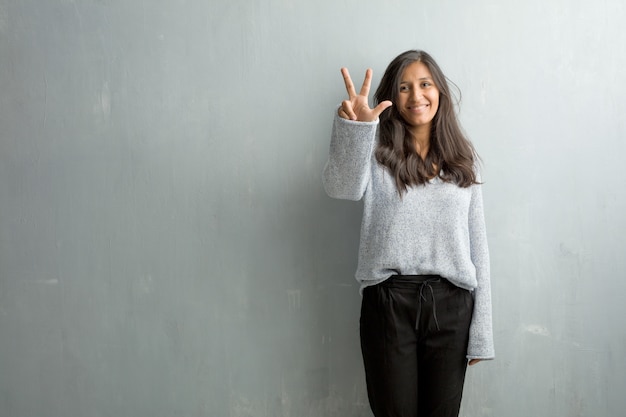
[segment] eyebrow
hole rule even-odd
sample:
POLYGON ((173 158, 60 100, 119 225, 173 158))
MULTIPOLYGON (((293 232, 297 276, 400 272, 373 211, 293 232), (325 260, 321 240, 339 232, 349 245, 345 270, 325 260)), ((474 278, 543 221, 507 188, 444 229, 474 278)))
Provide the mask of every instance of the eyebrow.
MULTIPOLYGON (((419 79, 419 81, 423 81, 428 80, 433 81, 432 78, 428 77, 423 77, 419 79)), ((408 83, 411 81, 401 81, 400 84, 408 83)))

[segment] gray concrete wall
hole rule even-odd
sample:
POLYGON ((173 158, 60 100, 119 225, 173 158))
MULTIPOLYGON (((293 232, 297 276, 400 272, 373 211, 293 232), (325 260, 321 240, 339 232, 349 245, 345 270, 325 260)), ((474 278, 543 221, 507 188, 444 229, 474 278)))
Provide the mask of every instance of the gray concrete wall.
POLYGON ((9 417, 166 416, 258 417, 369 416, 358 341, 359 296, 354 278, 361 205, 331 200, 322 193, 320 174, 326 158, 333 108, 345 95, 339 68, 347 65, 359 83, 367 66, 375 69, 375 85, 390 59, 408 48, 428 50, 463 92, 461 120, 485 161, 485 202, 491 251, 497 361, 477 365, 469 372, 462 416, 528 417, 619 416, 626 407, 626 331, 622 322, 626 312, 626 177, 621 163, 626 153, 625 111, 626 13, 623 1, 390 1, 226 1, 0 0, 0 415, 9 417))

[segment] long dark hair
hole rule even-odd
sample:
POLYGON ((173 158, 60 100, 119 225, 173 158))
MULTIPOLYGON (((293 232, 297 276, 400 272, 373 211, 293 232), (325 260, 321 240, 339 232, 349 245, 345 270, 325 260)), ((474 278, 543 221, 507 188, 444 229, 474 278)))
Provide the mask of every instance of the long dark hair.
POLYGON ((400 79, 405 68, 415 62, 422 62, 428 68, 439 91, 439 106, 432 122, 429 151, 424 159, 417 153, 413 138, 406 123, 394 105, 384 111, 380 116, 379 132, 380 138, 375 154, 377 161, 388 168, 395 180, 398 191, 402 195, 411 186, 424 184, 431 178, 438 176, 444 181, 453 183, 465 188, 477 183, 474 165, 478 160, 478 156, 473 146, 461 130, 456 114, 453 99, 447 79, 433 58, 424 51, 410 50, 399 55, 388 66, 374 95, 374 99, 377 104, 385 100, 391 100, 394 104, 397 102, 400 89, 400 79))

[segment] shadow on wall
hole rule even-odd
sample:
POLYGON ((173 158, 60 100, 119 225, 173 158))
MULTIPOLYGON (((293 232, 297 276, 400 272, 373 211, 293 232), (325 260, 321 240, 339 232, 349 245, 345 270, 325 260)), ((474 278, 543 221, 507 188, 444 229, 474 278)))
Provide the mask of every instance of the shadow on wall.
POLYGON ((295 162, 256 160, 246 165, 241 164, 232 182, 236 189, 227 200, 222 199, 217 217, 223 238, 217 237, 223 243, 221 260, 234 272, 231 281, 219 283, 221 289, 213 300, 217 303, 232 303, 225 307, 231 312, 217 323, 225 337, 215 362, 228 386, 216 400, 234 416, 262 415, 325 416, 369 416, 358 336, 359 297, 355 274, 362 204, 335 200, 327 196, 322 188, 321 173, 326 159, 328 142, 321 141, 317 164, 310 158, 302 166, 295 162))

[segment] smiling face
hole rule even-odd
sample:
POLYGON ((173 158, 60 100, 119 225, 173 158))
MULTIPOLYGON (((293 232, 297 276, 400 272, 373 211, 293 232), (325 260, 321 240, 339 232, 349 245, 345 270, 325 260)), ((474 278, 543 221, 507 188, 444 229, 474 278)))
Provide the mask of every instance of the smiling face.
POLYGON ((400 85, 396 105, 397 109, 402 117, 410 127, 410 129, 414 134, 430 132, 432 121, 436 114, 439 106, 439 90, 435 84, 431 73, 426 65, 421 62, 417 61, 408 65, 404 70, 400 79, 400 85))

